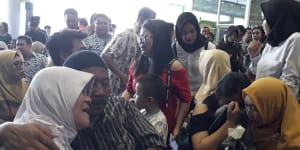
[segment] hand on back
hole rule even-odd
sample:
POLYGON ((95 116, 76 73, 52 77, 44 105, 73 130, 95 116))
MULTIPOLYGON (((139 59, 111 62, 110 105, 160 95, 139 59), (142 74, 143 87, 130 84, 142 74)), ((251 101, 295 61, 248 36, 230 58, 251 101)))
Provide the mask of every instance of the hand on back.
POLYGON ((37 124, 22 124, 24 125, 17 124, 13 124, 7 123, 9 124, 4 125, 2 130, 1 137, 2 143, 5 149, 8 150, 15 150, 19 149, 26 150, 59 150, 59 149, 53 141, 54 136, 51 132, 51 130, 47 128, 37 124))

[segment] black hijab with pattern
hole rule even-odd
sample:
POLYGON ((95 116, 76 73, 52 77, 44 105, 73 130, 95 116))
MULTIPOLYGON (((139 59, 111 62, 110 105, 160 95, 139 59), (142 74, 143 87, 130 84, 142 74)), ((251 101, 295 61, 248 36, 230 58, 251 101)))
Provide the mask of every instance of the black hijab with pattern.
POLYGON ((270 1, 262 3, 261 6, 262 11, 268 24, 270 28, 270 33, 268 36, 267 42, 272 46, 278 46, 281 42, 285 40, 292 34, 296 32, 300 32, 300 3, 295 1, 296 0, 270 0, 270 1))
POLYGON ((177 19, 175 32, 176 34, 176 38, 179 44, 186 52, 191 53, 192 53, 198 49, 202 47, 207 45, 208 43, 207 39, 200 33, 200 29, 197 18, 196 17, 193 13, 189 12, 183 12, 183 13, 179 15, 178 19, 177 19), (197 33, 197 36, 195 42, 192 44, 187 44, 182 40, 181 36, 182 30, 184 26, 186 23, 190 23, 194 25, 197 33))

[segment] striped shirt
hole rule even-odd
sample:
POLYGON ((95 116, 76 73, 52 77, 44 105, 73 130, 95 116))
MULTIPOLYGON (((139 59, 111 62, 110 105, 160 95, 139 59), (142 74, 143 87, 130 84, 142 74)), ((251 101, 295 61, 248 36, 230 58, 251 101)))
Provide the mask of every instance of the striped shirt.
POLYGON ((128 102, 120 97, 110 97, 105 109, 104 110, 104 117, 96 119, 95 124, 92 128, 84 130, 79 132, 75 140, 73 141, 72 146, 75 150, 94 150, 98 149, 105 150, 118 150, 116 149, 125 150, 142 150, 151 147, 165 147, 163 140, 158 136, 156 131, 153 127, 143 116, 137 109, 134 105, 128 102))

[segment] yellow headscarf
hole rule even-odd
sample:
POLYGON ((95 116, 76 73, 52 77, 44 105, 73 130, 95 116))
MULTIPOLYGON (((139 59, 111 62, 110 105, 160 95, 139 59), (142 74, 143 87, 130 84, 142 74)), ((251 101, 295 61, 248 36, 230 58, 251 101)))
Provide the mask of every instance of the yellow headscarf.
POLYGON ((197 104, 200 103, 216 89, 217 83, 220 78, 225 74, 229 72, 231 72, 230 59, 229 55, 225 52, 221 50, 207 50, 203 51, 200 53, 199 62, 199 70, 202 77, 202 83, 195 97, 197 101, 197 104))
POLYGON ((262 118, 262 127, 257 127, 253 125, 249 125, 255 143, 258 149, 269 150, 289 150, 300 149, 300 110, 299 105, 296 98, 291 90, 283 81, 269 77, 265 77, 267 78, 262 78, 253 82, 250 86, 243 90, 243 97, 249 96, 253 103, 256 107, 259 113, 262 118), (279 137, 274 139, 274 135, 280 135, 279 137))
POLYGON ((24 79, 23 79, 19 81, 15 81, 15 80, 12 76, 12 75, 14 71, 13 64, 13 60, 16 55, 18 55, 22 57, 23 60, 22 54, 20 52, 12 50, 4 50, 0 51, 0 98, 0 102, 4 102, 4 98, 3 93, 8 101, 14 102, 16 104, 21 104, 21 102, 25 94, 28 87, 28 82, 24 79))

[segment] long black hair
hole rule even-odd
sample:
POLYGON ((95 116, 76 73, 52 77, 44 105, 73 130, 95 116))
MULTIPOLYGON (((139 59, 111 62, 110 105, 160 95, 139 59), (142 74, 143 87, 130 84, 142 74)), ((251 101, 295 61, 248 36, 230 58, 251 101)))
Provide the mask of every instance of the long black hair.
POLYGON ((152 34, 153 43, 152 48, 152 53, 151 58, 146 57, 148 56, 141 55, 138 60, 135 69, 135 75, 142 73, 144 74, 148 72, 154 74, 161 76, 162 74, 163 69, 167 69, 169 63, 174 57, 172 49, 172 43, 171 36, 170 36, 172 31, 170 23, 168 23, 162 20, 154 19, 155 20, 150 20, 145 23, 142 27, 150 31, 152 34), (151 64, 149 63, 149 59, 151 59, 151 64))

